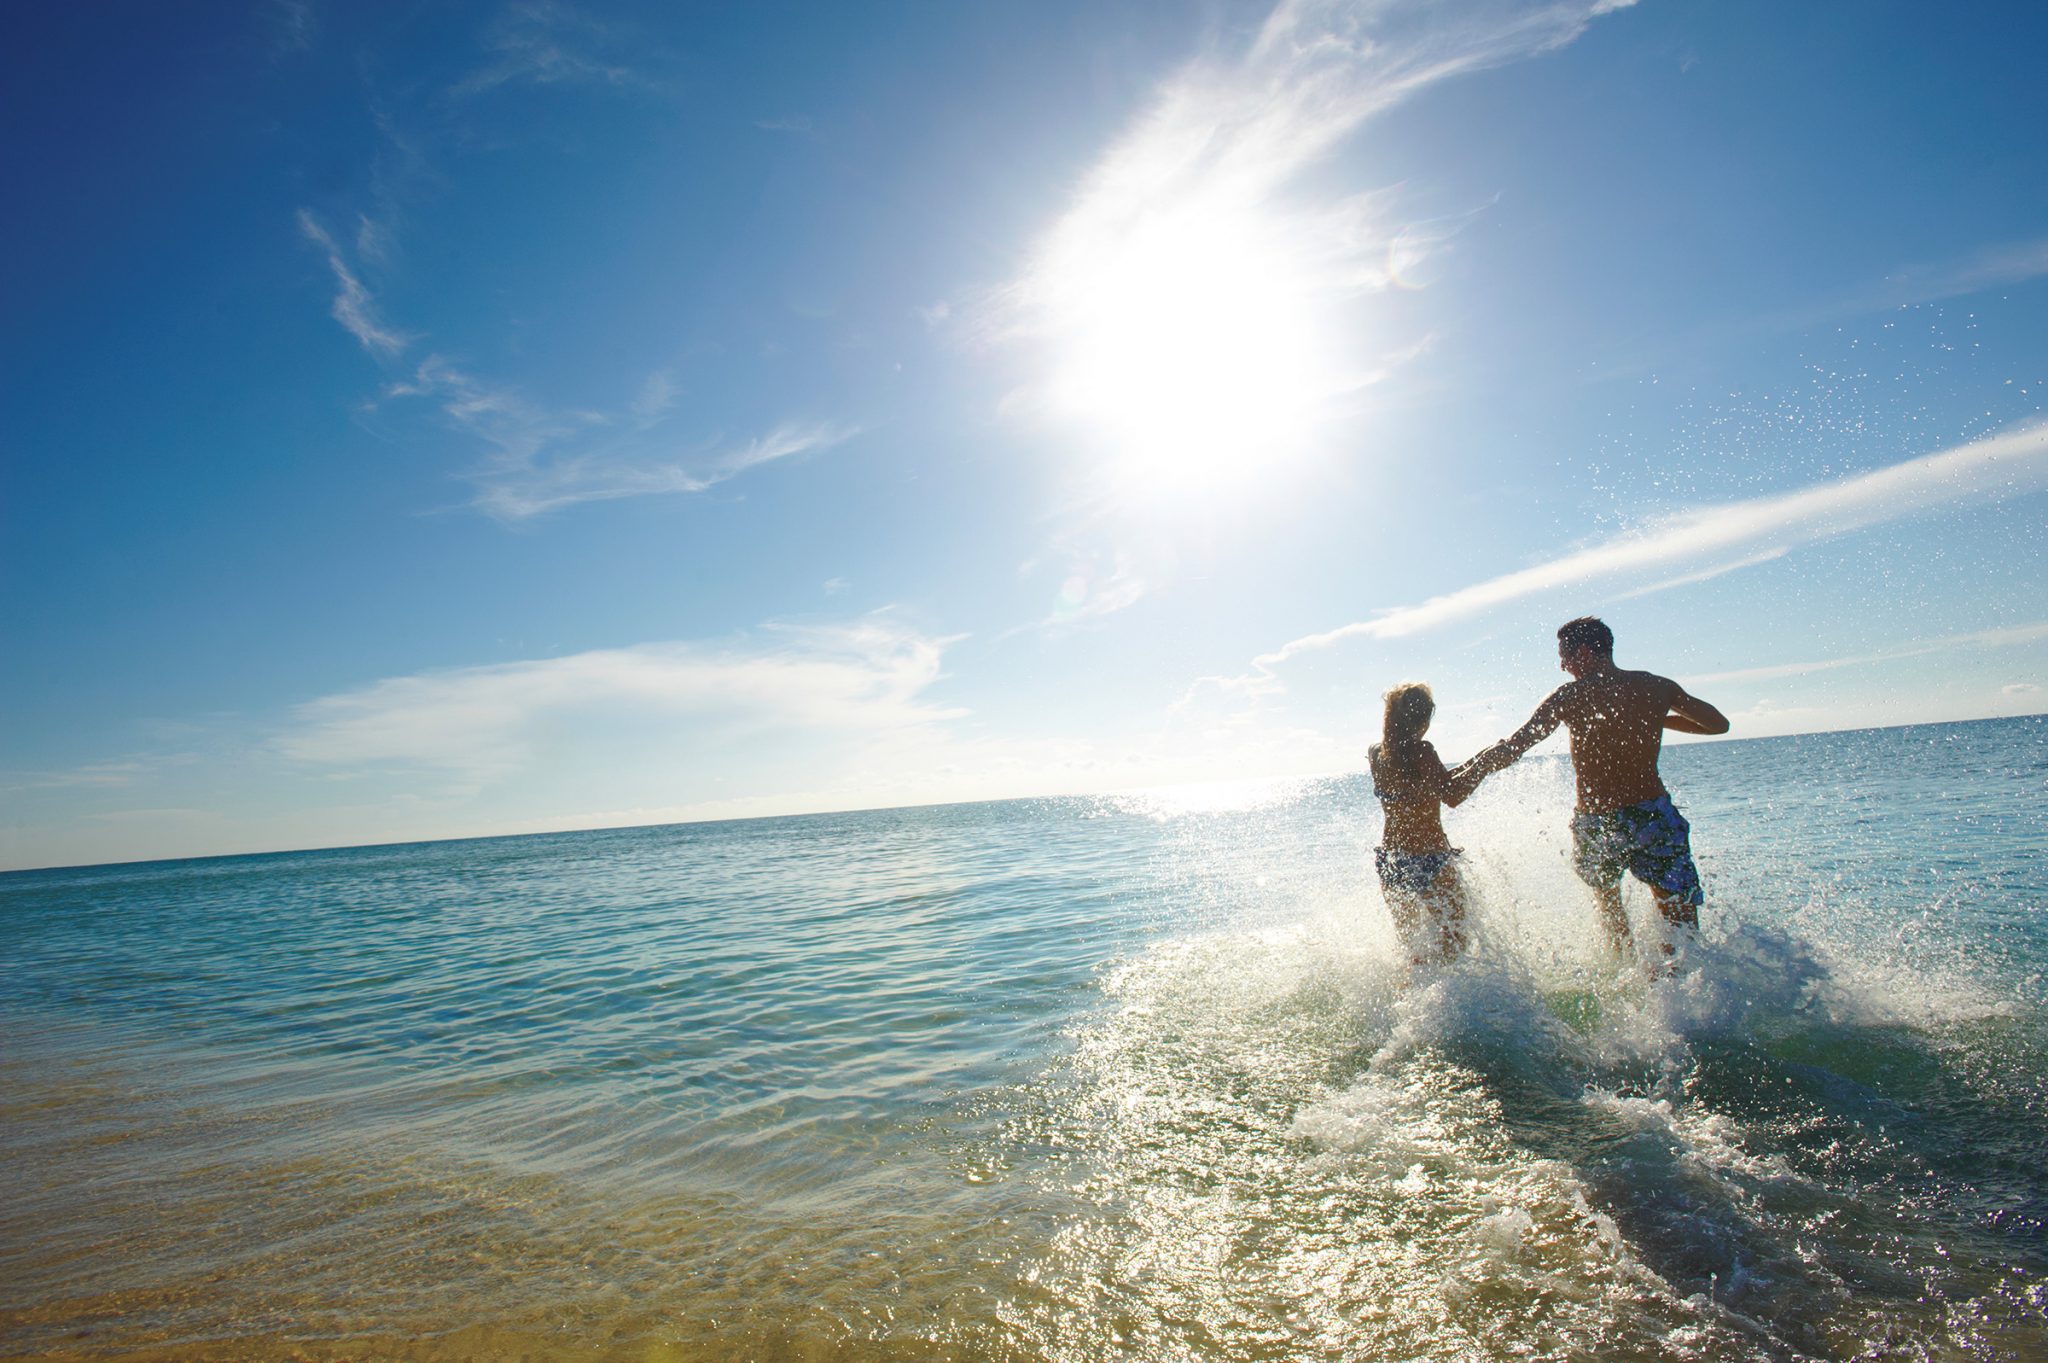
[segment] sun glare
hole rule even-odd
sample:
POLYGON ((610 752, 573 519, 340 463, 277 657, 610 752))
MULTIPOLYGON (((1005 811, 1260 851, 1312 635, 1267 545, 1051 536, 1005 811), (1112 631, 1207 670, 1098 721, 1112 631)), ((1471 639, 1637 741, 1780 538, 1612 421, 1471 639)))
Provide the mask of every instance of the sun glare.
POLYGON ((1240 487, 1301 455, 1332 390, 1332 363, 1316 322, 1313 288, 1277 225, 1249 210, 1185 202, 1117 225, 1113 231, 1072 233, 1051 255, 1047 277, 1058 356, 1051 397, 1059 414, 1089 430, 1105 456, 1105 472, 1121 489, 1151 499, 1240 487))

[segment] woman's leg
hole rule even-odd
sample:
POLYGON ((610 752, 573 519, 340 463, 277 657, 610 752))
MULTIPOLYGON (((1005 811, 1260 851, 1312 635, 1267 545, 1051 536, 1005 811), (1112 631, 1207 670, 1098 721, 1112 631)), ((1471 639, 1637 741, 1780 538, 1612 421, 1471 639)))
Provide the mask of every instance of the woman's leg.
POLYGON ((1430 924, 1421 899, 1411 891, 1383 884, 1383 894, 1400 946, 1407 954, 1411 965, 1423 964, 1428 959, 1432 945, 1427 939, 1430 924))
POLYGON ((1444 865, 1433 881, 1429 896, 1431 926, 1437 960, 1447 963, 1461 957, 1468 947, 1467 921, 1469 904, 1468 891, 1455 862, 1444 865))

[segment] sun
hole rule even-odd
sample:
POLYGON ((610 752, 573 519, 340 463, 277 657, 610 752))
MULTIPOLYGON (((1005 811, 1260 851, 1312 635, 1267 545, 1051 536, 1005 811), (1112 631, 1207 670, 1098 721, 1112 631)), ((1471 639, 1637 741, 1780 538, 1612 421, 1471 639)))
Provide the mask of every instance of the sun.
POLYGON ((1051 246, 1040 269, 1055 360, 1049 402, 1058 416, 1082 430, 1104 473, 1121 491, 1151 498, 1211 496, 1269 478, 1307 452, 1335 384, 1332 351, 1318 322, 1312 274, 1278 222, 1240 205, 1185 199, 1124 216, 1107 225, 1075 222, 1051 246))

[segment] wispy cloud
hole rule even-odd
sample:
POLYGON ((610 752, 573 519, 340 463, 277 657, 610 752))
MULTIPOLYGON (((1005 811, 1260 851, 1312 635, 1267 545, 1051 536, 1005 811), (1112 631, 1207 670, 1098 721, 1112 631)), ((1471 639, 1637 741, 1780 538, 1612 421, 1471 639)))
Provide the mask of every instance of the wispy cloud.
MULTIPOLYGON (((1114 357, 1148 350, 1118 332, 1127 323, 1174 336, 1243 332, 1240 310, 1260 314, 1260 352, 1299 342, 1298 352, 1274 359, 1231 349, 1220 334, 1213 366, 1241 385, 1245 368, 1274 364, 1275 409, 1291 410, 1370 383, 1386 360, 1329 311, 1331 303, 1398 286, 1454 234, 1455 217, 1418 229, 1399 213, 1392 190, 1335 197, 1304 186, 1305 173, 1371 117, 1442 81, 1567 45, 1613 3, 1352 4, 1339 0, 1282 0, 1244 51, 1194 61, 1164 83, 1149 108, 1086 175, 1071 207, 1042 239, 1021 276, 1001 293, 984 329, 990 335, 1052 338, 1069 352, 1069 363, 1047 383, 1051 395, 1088 382, 1114 357), (1330 344, 1331 331, 1343 331, 1350 344, 1330 344)), ((1200 404, 1207 374, 1167 375, 1179 403, 1159 403, 1162 413, 1200 404)), ((1200 368, 1208 352, 1192 346, 1179 369, 1200 368)), ((1110 376, 1126 405, 1133 376, 1110 376)))
POLYGON ((374 219, 366 214, 359 214, 355 238, 355 249, 357 258, 381 265, 389 263, 394 251, 392 231, 388 223, 374 219))
POLYGON ((979 310, 971 331, 985 340, 1025 340, 1049 349, 1043 378, 1005 401, 1009 411, 1041 411, 1091 431, 1111 457, 1101 463, 1111 499, 1159 487, 1163 471, 1193 471, 1209 482, 1314 450, 1336 409, 1417 349, 1414 338, 1385 337, 1355 303, 1363 295, 1422 285, 1428 261, 1444 251, 1468 214, 1411 222, 1403 187, 1334 191, 1311 172, 1369 119, 1437 83, 1566 45, 1612 5, 1580 0, 1535 4, 1282 0, 1247 46, 1184 64, 1082 179, 1070 207, 1037 242, 1019 274, 979 310))
POLYGON ((262 12, 271 31, 273 50, 279 53, 302 52, 311 48, 318 25, 318 15, 311 0, 269 0, 262 12))
MULTIPOLYGON (((2048 237, 2023 241, 1994 243, 1942 261, 1906 264, 1884 275, 1789 306, 1706 326, 1688 334, 1687 344, 1727 345, 1755 336, 1811 329, 1853 318, 1940 303, 1993 289, 2025 284, 2048 276, 2048 237)), ((1623 360, 1601 364, 1591 378, 1601 382, 1616 382, 1659 371, 1671 357, 1643 352, 1639 348, 1623 360)))
POLYGON ((1542 593, 1600 582, 1621 582, 1677 565, 1736 554, 1736 560, 1662 580, 1647 591, 1672 587, 1778 557, 1793 548, 1913 514, 1952 505, 2028 494, 2048 488, 2048 424, 2036 424, 1864 474, 1782 494, 1686 511, 1655 519, 1629 532, 1538 565, 1484 581, 1414 605, 1386 610, 1373 618, 1295 639, 1253 660, 1253 672, 1243 677, 1207 677, 1195 684, 1253 691, 1272 688, 1274 670, 1298 655, 1356 639, 1391 639, 1410 635, 1542 593))
POLYGON ((689 451, 679 457, 632 446, 601 445, 593 449, 556 452, 549 447, 560 427, 542 419, 509 430, 498 412, 488 412, 472 429, 493 431, 502 456, 471 475, 479 490, 474 505, 500 520, 520 520, 580 503, 648 495, 700 493, 755 467, 781 459, 827 450, 859 435, 859 428, 848 424, 789 422, 740 444, 689 451))
MULTIPOLYGON (((1124 551, 1090 551, 1069 543, 1054 550, 1062 566, 1057 591, 1050 611, 1038 620, 1006 630, 1000 639, 1033 630, 1052 630, 1120 612, 1142 601, 1154 585, 1131 555, 1124 551)), ((1036 558, 1022 566, 1027 574, 1047 566, 1036 558)))
POLYGON ((639 394, 632 403, 632 414, 643 429, 659 422, 675 404, 678 394, 674 373, 666 368, 650 374, 643 383, 639 394))
POLYGON ((2048 640, 2048 621, 2024 625, 1969 632, 1919 640, 1881 651, 1816 660, 1776 664, 1688 676, 1683 679, 1698 686, 1776 680, 1819 672, 1890 662, 1966 648, 1994 648, 2015 647, 2048 640))
POLYGON ((66 769, 31 771, 0 771, 0 792, 9 793, 71 789, 106 789, 126 787, 133 784, 150 770, 152 764, 139 760, 130 759, 93 762, 66 769))
POLYGON ((450 425, 486 446, 486 457, 465 476, 478 488, 473 506, 500 520, 517 521, 580 503, 648 495, 698 493, 767 462, 831 448, 859 434, 855 426, 825 422, 785 422, 763 435, 738 444, 680 449, 661 441, 656 429, 673 398, 673 382, 664 371, 650 377, 630 409, 633 420, 625 426, 603 412, 553 410, 532 402, 516 390, 482 381, 439 356, 429 356, 410 379, 386 387, 387 398, 415 397, 436 403, 450 425))
POLYGON ((1327 286, 1371 289, 1388 285, 1388 249, 1404 223, 1384 220, 1378 194, 1326 204, 1284 199, 1298 177, 1372 116, 1443 80, 1555 49, 1577 38, 1593 16, 1622 6, 1606 3, 1424 5, 1385 3, 1360 5, 1338 0, 1282 0, 1242 55, 1194 62, 1164 84, 1151 108, 1090 172, 1073 206, 1044 242, 1031 272, 1015 286, 1026 309, 1056 305, 1074 276, 1063 256, 1102 253, 1105 242, 1127 241, 1190 205, 1210 209, 1227 204, 1282 213, 1327 286))
MULTIPOLYGON (((436 405, 449 425, 484 446, 484 458, 464 475, 478 488, 472 505, 497 519, 515 521, 580 503, 648 495, 701 492, 760 464, 835 447, 859 433, 857 426, 841 422, 788 420, 747 441, 686 446, 660 432, 676 405, 680 390, 672 370, 650 372, 623 413, 559 409, 533 400, 515 387, 483 378, 439 354, 427 354, 406 377, 385 384, 385 400, 420 399, 436 405)), ((330 313, 372 355, 385 362, 399 361, 418 339, 388 326, 337 242, 308 209, 297 214, 301 232, 325 253, 338 285, 330 313)), ((371 219, 362 218, 357 236, 382 250, 386 240, 371 219)))
POLYGON ((333 237, 307 209, 301 208, 296 216, 301 233, 324 253, 337 284, 337 290, 330 307, 332 317, 370 353, 384 360, 396 359, 407 347, 411 338, 384 323, 378 314, 375 300, 353 270, 333 237))
POLYGON ((1789 552, 1789 546, 1779 545, 1729 561, 1720 563, 1619 592, 1611 599, 1626 600, 1654 594, 1681 586, 1697 584, 1740 570, 1776 560, 1789 552))
POLYGON ((288 759, 359 771, 395 768, 437 770, 482 783, 524 770, 546 744, 549 728, 599 716, 606 725, 637 724, 666 731, 680 718, 738 728, 833 729, 869 733, 939 723, 965 713, 921 698, 941 674, 943 652, 953 639, 926 635, 884 614, 827 626, 775 626, 727 644, 666 643, 392 678, 302 705, 272 747, 288 759))
POLYGON ((755 127, 767 131, 778 132, 801 136, 811 136, 816 132, 815 120, 806 115, 792 115, 757 121, 755 127))
POLYGON ((1908 266, 1893 273, 1866 297, 1871 306, 1897 306, 1913 303, 1937 302, 1997 287, 2022 283, 2048 276, 2048 237, 2028 241, 1991 245, 1962 258, 1931 264, 1908 266))
POLYGON ((555 85, 580 84, 613 87, 650 87, 654 82, 628 60, 632 39, 618 28, 554 0, 522 0, 507 7, 484 33, 484 45, 492 55, 487 65, 455 84, 452 95, 471 96, 513 84, 555 85))
MULTIPOLYGON (((388 268, 397 257, 403 187, 435 178, 423 149, 384 108, 372 108, 384 145, 371 178, 376 212, 356 214, 352 229, 332 228, 309 208, 298 209, 298 230, 324 254, 336 285, 329 313, 391 375, 374 404, 422 402, 472 445, 473 462, 458 474, 476 488, 470 506, 503 521, 517 521, 577 504, 649 495, 698 493, 766 463, 830 449, 858 433, 852 423, 788 416, 751 436, 722 434, 698 413, 683 412, 684 382, 667 366, 650 371, 630 398, 592 409, 547 400, 452 355, 428 335, 405 332, 387 320, 364 276, 365 263, 388 268), (684 417, 699 417, 690 436, 677 433, 684 417)), ((647 48, 632 32, 554 0, 517 0, 501 9, 483 37, 495 60, 460 83, 453 93, 474 94, 516 83, 652 86, 632 64, 647 48)))
POLYGON ((767 462, 830 448, 858 434, 857 428, 844 424, 789 422, 740 444, 676 450, 662 445, 653 432, 673 400, 673 381, 664 370, 650 377, 631 407, 632 423, 625 429, 603 412, 560 412, 535 404, 513 389, 481 381, 439 356, 429 356, 410 379, 387 387, 387 397, 417 397, 436 403, 449 423, 486 446, 486 458, 466 476, 478 487, 474 506, 501 520, 515 521, 580 503, 647 495, 698 493, 767 462))

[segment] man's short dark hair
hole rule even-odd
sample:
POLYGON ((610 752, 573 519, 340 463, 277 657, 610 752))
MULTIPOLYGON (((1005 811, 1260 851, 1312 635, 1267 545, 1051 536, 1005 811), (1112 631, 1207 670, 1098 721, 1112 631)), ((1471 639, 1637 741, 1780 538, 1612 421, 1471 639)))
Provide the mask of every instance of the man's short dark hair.
POLYGON ((1571 653, 1586 648, 1598 654, 1612 656, 1614 640, 1611 629, 1598 617, 1584 616, 1569 621, 1558 629, 1557 634, 1561 647, 1571 653))

